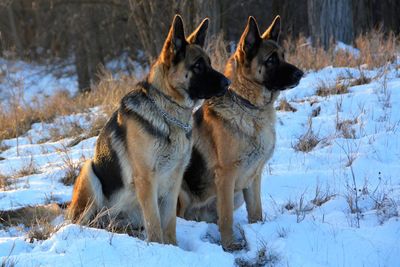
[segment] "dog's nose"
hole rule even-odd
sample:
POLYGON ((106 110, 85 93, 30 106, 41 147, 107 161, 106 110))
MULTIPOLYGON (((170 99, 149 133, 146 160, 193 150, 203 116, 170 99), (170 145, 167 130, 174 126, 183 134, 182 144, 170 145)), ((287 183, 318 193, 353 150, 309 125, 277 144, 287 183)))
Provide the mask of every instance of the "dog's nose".
POLYGON ((232 82, 228 79, 224 77, 224 78, 221 79, 221 87, 225 89, 229 89, 228 88, 231 83, 232 82))
POLYGON ((300 80, 304 74, 304 72, 300 70, 296 70, 294 73, 294 75, 295 79, 300 80))

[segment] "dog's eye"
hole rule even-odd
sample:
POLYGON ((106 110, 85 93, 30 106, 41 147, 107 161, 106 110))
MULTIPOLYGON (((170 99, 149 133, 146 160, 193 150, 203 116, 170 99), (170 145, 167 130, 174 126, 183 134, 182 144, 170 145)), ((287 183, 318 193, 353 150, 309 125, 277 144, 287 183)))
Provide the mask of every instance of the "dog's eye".
POLYGON ((194 72, 197 73, 201 73, 203 71, 204 67, 203 62, 200 60, 198 60, 193 66, 193 68, 192 66, 194 72))
POLYGON ((277 54, 275 54, 271 55, 268 59, 265 60, 265 65, 270 66, 272 66, 278 63, 278 59, 276 55, 277 54))

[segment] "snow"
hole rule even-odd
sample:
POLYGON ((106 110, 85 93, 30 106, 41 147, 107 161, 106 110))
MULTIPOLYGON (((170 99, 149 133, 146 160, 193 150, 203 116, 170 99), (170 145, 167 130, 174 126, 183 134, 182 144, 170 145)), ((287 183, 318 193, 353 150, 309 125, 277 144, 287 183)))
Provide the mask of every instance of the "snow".
MULTIPOLYGON (((102 230, 82 227, 75 225, 67 225, 58 230, 50 239, 41 242, 31 244, 27 243, 24 244, 23 240, 14 238, 9 240, 8 245, 15 244, 12 255, 17 254, 19 257, 15 259, 16 265, 27 266, 114 266, 117 264, 121 266, 154 266, 158 265, 167 266, 226 266, 233 263, 233 256, 224 252, 219 248, 214 245, 207 245, 193 251, 185 250, 175 246, 150 243, 134 238, 127 238, 126 235, 111 233, 102 230), (223 258, 218 254, 225 254, 223 258)), ((196 231, 190 235, 194 242, 199 238, 196 231)))
POLYGON ((335 48, 335 52, 341 50, 351 54, 357 58, 358 56, 359 58, 360 53, 359 49, 355 48, 352 46, 339 41, 336 44, 335 48))
POLYGON ((67 91, 72 95, 76 93, 78 88, 77 78, 76 75, 72 75, 74 69, 70 66, 60 67, 56 69, 49 66, 21 61, 7 60, 0 57, 0 100, 3 101, 17 100, 24 104, 32 102, 39 102, 48 97, 60 91, 67 91), (57 73, 61 73, 58 76, 57 73))
MULTIPOLYGON (((373 70, 364 70, 360 68, 341 68, 327 67, 319 71, 307 73, 296 88, 283 92, 279 99, 285 99, 298 110, 294 112, 277 111, 277 142, 274 155, 264 169, 262 185, 263 222, 248 224, 245 206, 240 207, 234 214, 235 226, 235 237, 245 245, 245 249, 231 253, 226 252, 221 248, 218 227, 214 224, 188 221, 178 218, 177 225, 178 246, 155 244, 124 234, 109 233, 105 230, 78 226, 61 220, 58 230, 48 240, 29 242, 25 229, 0 227, 0 262, 22 266, 231 266, 243 262, 250 264, 264 264, 271 266, 399 266, 400 256, 400 78, 398 63, 373 70), (370 83, 350 87, 347 94, 320 97, 315 94, 320 83, 332 84, 339 80, 356 79, 362 75, 371 79, 370 83), (309 127, 321 142, 308 153, 295 151, 294 146, 309 127), (351 138, 337 128, 337 124, 347 120, 352 121, 347 125, 351 138), (320 107, 320 115, 311 118, 312 111, 320 107), (359 211, 354 210, 356 203, 359 211)), ((67 146, 71 138, 55 141, 41 142, 50 136, 50 128, 73 121, 86 130, 97 115, 102 111, 95 108, 85 113, 59 117, 51 124, 33 124, 32 129, 17 139, 4 140, 1 144, 11 146, 0 154, 0 174, 10 175, 33 161, 39 173, 22 177, 6 191, 0 191, 0 210, 8 210, 30 205, 44 204, 52 201, 65 202, 70 200, 73 187, 63 185, 60 181, 65 174, 65 156, 77 163, 93 155, 96 137, 89 138, 72 147, 67 146)))

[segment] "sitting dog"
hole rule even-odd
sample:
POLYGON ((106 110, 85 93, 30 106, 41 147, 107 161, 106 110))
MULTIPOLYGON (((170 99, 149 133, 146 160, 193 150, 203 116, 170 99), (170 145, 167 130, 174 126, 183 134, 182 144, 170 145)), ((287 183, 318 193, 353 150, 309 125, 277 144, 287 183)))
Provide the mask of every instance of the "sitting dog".
POLYGON ((103 209, 107 209, 107 213, 114 217, 126 218, 133 227, 145 227, 148 241, 171 244, 176 244, 176 205, 184 170, 189 162, 192 145, 192 111, 199 100, 222 95, 226 92, 230 82, 226 77, 211 67, 210 59, 202 48, 204 44, 209 19, 204 20, 186 40, 182 18, 176 14, 161 53, 151 68, 149 75, 121 100, 119 108, 112 116, 102 130, 97 140, 94 158, 85 163, 75 183, 71 202, 68 213, 73 221, 88 222, 103 209))
POLYGON ((227 94, 222 97, 206 100, 200 109, 195 112, 194 119, 193 138, 194 146, 190 163, 185 173, 179 198, 178 209, 178 215, 186 219, 213 222, 218 222, 223 247, 227 250, 237 250, 240 246, 234 242, 232 225, 233 211, 245 201, 248 214, 249 223, 262 220, 262 211, 260 193, 261 174, 264 166, 273 153, 275 145, 275 115, 274 102, 281 91, 296 86, 303 75, 302 71, 285 61, 283 49, 277 44, 280 31, 280 19, 278 15, 269 28, 261 36, 255 19, 250 17, 235 52, 231 57, 226 65, 225 74, 232 82, 227 94))

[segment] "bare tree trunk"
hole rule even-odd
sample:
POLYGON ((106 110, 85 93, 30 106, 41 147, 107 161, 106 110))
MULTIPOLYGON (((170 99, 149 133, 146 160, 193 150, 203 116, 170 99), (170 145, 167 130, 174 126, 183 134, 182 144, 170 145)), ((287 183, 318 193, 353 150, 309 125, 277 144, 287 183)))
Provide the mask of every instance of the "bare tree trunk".
POLYGON ((84 41, 79 42, 79 40, 77 46, 75 49, 75 62, 76 70, 78 78, 78 84, 79 92, 82 93, 90 91, 90 75, 88 65, 89 65, 87 51, 86 52, 84 41))
POLYGON ((12 6, 12 3, 7 6, 8 19, 10 24, 11 32, 13 37, 17 52, 19 56, 22 56, 22 50, 23 50, 21 41, 18 33, 17 30, 14 13, 12 6))
POLYGON ((282 19, 282 37, 289 36, 297 36, 301 33, 308 37, 309 32, 308 32, 307 9, 307 0, 296 0, 296 4, 291 0, 272 0, 272 17, 268 20, 271 21, 276 15, 280 15, 282 19))
POLYGON ((353 19, 354 31, 355 35, 358 35, 364 33, 368 31, 372 28, 373 25, 372 0, 352 0, 353 19))
POLYGON ((222 8, 223 2, 219 0, 208 0, 206 4, 208 5, 202 5, 205 6, 207 10, 203 11, 205 14, 205 16, 209 16, 212 20, 212 23, 210 23, 210 27, 207 33, 211 36, 216 36, 220 31, 222 26, 221 23, 221 18, 222 8))
POLYGON ((99 26, 101 22, 97 20, 93 14, 91 15, 88 14, 89 18, 88 45, 88 52, 87 50, 88 58, 88 70, 92 83, 97 83, 99 79, 99 72, 102 66, 104 66, 104 58, 101 43, 101 39, 99 26))
POLYGON ((392 31, 396 33, 400 33, 400 5, 398 0, 372 0, 373 24, 375 26, 382 26, 382 29, 387 32, 392 31))
POLYGON ((158 2, 145 0, 130 0, 129 2, 132 13, 131 17, 135 26, 135 30, 144 51, 151 60, 155 58, 161 50, 171 22, 174 14, 177 10, 177 3, 174 1, 162 1, 158 2))
POLYGON ((341 41, 350 44, 353 40, 353 28, 352 5, 351 0, 308 0, 308 15, 310 32, 314 43, 319 41, 327 49, 331 40, 334 41, 341 41))

